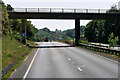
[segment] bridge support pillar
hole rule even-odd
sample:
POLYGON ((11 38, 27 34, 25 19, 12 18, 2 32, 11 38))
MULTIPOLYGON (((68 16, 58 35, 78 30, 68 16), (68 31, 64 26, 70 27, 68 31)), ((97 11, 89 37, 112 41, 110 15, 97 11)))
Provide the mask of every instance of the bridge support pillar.
POLYGON ((80 20, 79 19, 75 19, 75 45, 77 45, 78 47, 79 42, 78 42, 80 39, 80 20))
POLYGON ((22 40, 23 44, 26 44, 26 19, 22 19, 22 35, 21 33, 22 37, 22 40))

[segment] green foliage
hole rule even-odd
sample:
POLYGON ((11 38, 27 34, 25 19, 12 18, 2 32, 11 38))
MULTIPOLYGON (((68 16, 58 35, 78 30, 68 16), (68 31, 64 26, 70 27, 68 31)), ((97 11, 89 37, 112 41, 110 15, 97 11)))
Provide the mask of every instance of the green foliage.
MULTIPOLYGON (((32 37, 32 40, 37 41, 44 41, 44 40, 47 36, 49 40, 56 40, 68 42, 74 41, 75 35, 75 29, 71 29, 65 30, 63 31, 55 29, 57 30, 55 31, 51 31, 47 28, 46 27, 42 29, 40 29, 38 30, 34 37, 33 39, 32 37)), ((84 31, 85 33, 84 29, 85 31, 85 26, 81 26, 80 30, 82 31, 80 31, 82 36, 81 38, 84 38, 84 31)))
POLYGON ((111 5, 111 9, 106 12, 108 13, 119 12, 118 8, 117 10, 117 5, 113 5, 112 7, 111 5))
POLYGON ((68 42, 72 39, 71 38, 65 34, 63 34, 62 39, 63 41, 68 42))
MULTIPOLYGON (((24 33, 24 29, 22 27, 22 20, 20 19, 15 19, 11 20, 13 19, 9 20, 8 16, 8 12, 6 11, 12 11, 13 9, 11 5, 7 4, 7 8, 3 2, 2 3, 2 24, 3 34, 5 34, 11 36, 11 40, 13 37, 16 39, 20 41, 21 41, 21 37, 22 39, 21 34, 22 33, 24 33)), ((26 19, 26 24, 27 38, 28 40, 32 40, 34 38, 35 34, 35 33, 39 30, 34 27, 36 26, 32 26, 34 25, 30 22, 32 21, 27 21, 26 19)))
MULTIPOLYGON (((34 38, 31 38, 35 41, 44 41, 44 40, 47 36, 49 40, 51 40, 52 34, 52 32, 47 28, 42 28, 44 29, 39 29, 35 35, 34 38)), ((53 35, 53 37, 54 37, 54 36, 53 35)))
POLYGON ((80 26, 80 34, 83 35, 85 34, 85 26, 80 26))
POLYGON ((19 59, 23 53, 24 53, 31 48, 28 48, 30 47, 25 46, 24 47, 22 43, 18 41, 13 37, 11 41, 11 37, 8 35, 3 35, 2 38, 2 45, 3 43, 2 48, 2 65, 3 69, 8 65, 13 63, 15 61, 19 59))
POLYGON ((75 29, 69 29, 63 32, 64 35, 63 36, 65 35, 71 38, 75 38, 75 29))
POLYGON ((2 29, 4 34, 8 34, 7 33, 10 27, 9 24, 8 14, 6 8, 5 4, 2 2, 2 29))
POLYGON ((35 27, 31 22, 32 21, 27 21, 26 26, 27 30, 26 28, 27 34, 27 38, 28 40, 32 40, 36 41, 37 40, 33 38, 37 38, 35 36, 36 32, 38 32, 38 29, 36 28, 35 27))
MULTIPOLYGON (((22 27, 22 20, 18 19, 10 20, 9 21, 8 14, 7 10, 12 10, 14 9, 10 6, 12 5, 7 5, 7 8, 3 2, 2 3, 2 32, 0 30, 0 35, 2 34, 2 62, 3 60, 2 64, 3 70, 7 65, 11 64, 20 58, 22 54, 29 50, 30 48, 26 46, 23 46, 22 42, 21 41, 21 34, 23 30, 22 27)), ((32 32, 30 33, 33 34, 27 37, 33 37, 36 29, 35 28, 29 21, 26 22, 30 24, 27 24, 26 26, 31 28, 33 29, 27 29, 29 32, 28 33, 32 32)))
POLYGON ((7 4, 7 10, 9 11, 13 11, 13 9, 10 4, 7 4))
POLYGON ((112 32, 109 36, 108 40, 110 47, 112 46, 116 46, 118 41, 119 41, 119 40, 118 36, 114 38, 114 33, 112 32))
MULTIPOLYGON (((94 21, 90 21, 85 28, 85 36, 89 42, 105 43, 108 43, 108 39, 109 33, 110 35, 113 31, 114 35, 114 36, 118 36, 120 40, 120 20, 92 20, 94 21)), ((113 13, 111 12, 118 12, 119 10, 118 11, 116 6, 112 6, 114 7, 110 7, 112 8, 106 12, 108 13, 109 12, 113 13)), ((118 42, 119 43, 120 45, 120 42, 118 42)))
POLYGON ((79 43, 84 44, 88 44, 88 41, 85 37, 84 39, 80 39, 79 42, 79 43))
POLYGON ((15 31, 13 34, 15 35, 13 35, 15 39, 19 40, 20 42, 22 38, 20 33, 15 31))
POLYGON ((105 20, 95 20, 90 22, 89 22, 86 27, 85 30, 85 36, 88 40, 90 42, 104 42, 102 43, 106 42, 104 40, 105 33, 104 35, 104 23, 103 25, 104 21, 105 20))

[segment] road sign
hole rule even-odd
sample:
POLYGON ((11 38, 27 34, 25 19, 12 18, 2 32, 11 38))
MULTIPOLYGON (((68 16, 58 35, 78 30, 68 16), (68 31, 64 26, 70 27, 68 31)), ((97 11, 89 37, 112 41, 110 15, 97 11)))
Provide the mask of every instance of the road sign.
POLYGON ((24 33, 21 34, 22 37, 26 37, 26 34, 24 33))

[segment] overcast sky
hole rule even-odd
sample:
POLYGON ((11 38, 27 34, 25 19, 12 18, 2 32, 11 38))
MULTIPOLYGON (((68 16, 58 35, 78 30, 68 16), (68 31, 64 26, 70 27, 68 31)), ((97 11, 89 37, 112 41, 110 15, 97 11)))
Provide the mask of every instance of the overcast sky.
MULTIPOLYGON (((71 8, 86 9, 110 9, 111 6, 116 4, 117 5, 119 1, 120 0, 98 0, 100 1, 96 0, 2 0, 6 3, 4 4, 10 4, 13 6, 11 7, 18 8, 71 8)), ((36 28, 40 29, 44 27, 48 27, 50 30, 54 31, 55 29, 64 30, 69 29, 73 29, 75 26, 74 20, 47 20, 35 19, 33 20, 33 19, 31 20, 33 24, 34 26, 35 24, 36 28)), ((88 20, 82 20, 80 21, 81 23, 80 22, 81 25, 85 25, 90 21, 88 20)))

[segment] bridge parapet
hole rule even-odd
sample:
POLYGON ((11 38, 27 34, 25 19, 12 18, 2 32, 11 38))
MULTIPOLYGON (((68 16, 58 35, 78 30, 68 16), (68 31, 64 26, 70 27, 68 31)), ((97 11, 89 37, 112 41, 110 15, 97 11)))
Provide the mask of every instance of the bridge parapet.
MULTIPOLYGON (((44 12, 49 13, 105 13, 110 9, 69 9, 65 8, 67 9, 59 8, 14 8, 14 10, 12 11, 7 11, 10 12, 33 12, 31 13, 36 12, 38 12, 39 13, 43 12, 46 13, 44 12)), ((120 13, 120 12, 111 12, 114 13, 120 13)))

